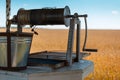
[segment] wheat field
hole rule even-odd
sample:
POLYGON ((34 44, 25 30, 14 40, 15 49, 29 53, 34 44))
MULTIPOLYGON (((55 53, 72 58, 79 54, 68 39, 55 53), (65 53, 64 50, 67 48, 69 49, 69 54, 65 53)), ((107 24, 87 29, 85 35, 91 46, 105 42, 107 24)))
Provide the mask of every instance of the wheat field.
MULTIPOLYGON (((85 47, 90 48, 94 48, 98 49, 98 52, 96 53, 91 53, 91 55, 90 56, 85 58, 85 59, 90 60, 94 62, 94 71, 84 79, 87 80, 120 80, 120 30, 89 30, 88 33, 88 37, 87 46, 85 47)), ((51 51, 66 51, 67 47, 68 34, 68 30, 56 30, 40 29, 36 29, 36 31, 40 34, 38 35, 34 35, 31 49, 30 53, 35 52, 37 52, 46 50, 51 51)), ((84 30, 82 30, 81 33, 81 49, 83 44, 84 38, 84 30)), ((74 40, 74 47, 73 51, 75 51, 75 46, 76 40, 74 40)), ((30 32, 30 29, 24 29, 24 31, 30 32)), ((5 31, 3 28, 1 31, 5 31)))

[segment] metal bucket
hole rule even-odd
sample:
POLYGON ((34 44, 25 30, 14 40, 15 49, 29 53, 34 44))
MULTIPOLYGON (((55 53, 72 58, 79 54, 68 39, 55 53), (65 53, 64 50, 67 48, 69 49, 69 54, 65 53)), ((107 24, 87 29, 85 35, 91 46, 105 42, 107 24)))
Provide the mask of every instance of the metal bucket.
POLYGON ((28 56, 29 54, 31 45, 32 39, 33 34, 31 33, 20 33, 22 34, 14 33, 0 33, 0 69, 9 70, 19 70, 26 69, 28 56))

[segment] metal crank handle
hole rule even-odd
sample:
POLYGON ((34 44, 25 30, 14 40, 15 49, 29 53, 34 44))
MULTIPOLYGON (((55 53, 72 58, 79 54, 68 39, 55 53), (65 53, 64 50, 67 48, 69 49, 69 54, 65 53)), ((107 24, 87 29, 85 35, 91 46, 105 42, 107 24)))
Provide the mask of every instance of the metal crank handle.
POLYGON ((95 49, 83 49, 83 51, 93 52, 97 52, 99 50, 95 49))

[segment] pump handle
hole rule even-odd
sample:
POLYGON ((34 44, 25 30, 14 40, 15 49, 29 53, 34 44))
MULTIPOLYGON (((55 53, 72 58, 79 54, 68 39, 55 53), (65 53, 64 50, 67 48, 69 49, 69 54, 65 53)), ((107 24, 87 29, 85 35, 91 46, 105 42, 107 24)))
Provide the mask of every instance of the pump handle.
POLYGON ((88 30, 87 32, 88 28, 87 30, 87 21, 86 17, 84 17, 85 25, 85 41, 84 39, 83 49, 81 50, 91 52, 97 52, 97 49, 86 49, 87 36, 88 32, 87 34, 88 30))
POLYGON ((83 49, 83 51, 93 52, 97 52, 97 49, 83 49))

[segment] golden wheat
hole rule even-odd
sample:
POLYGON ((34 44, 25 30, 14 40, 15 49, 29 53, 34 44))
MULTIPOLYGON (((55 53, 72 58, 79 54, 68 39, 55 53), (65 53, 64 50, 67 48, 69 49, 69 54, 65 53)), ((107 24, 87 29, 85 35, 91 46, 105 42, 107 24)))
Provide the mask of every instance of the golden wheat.
MULTIPOLYGON (((98 50, 98 52, 96 53, 92 53, 91 56, 90 56, 84 59, 90 60, 94 62, 94 72, 89 75, 85 80, 120 80, 120 31, 118 30, 90 30, 89 29, 88 34, 87 48, 97 48, 98 50)), ((33 52, 37 52, 46 50, 51 51, 56 50, 61 51, 65 51, 67 47, 68 31, 69 30, 54 30, 40 29, 35 30, 40 34, 38 35, 34 35, 31 49, 31 53, 33 52)), ((84 30, 82 30, 81 33, 81 47, 82 47, 84 39, 84 30)), ((24 29, 24 31, 30 32, 30 29, 24 29)), ((74 45, 74 52, 75 50, 75 44, 74 45)), ((1 31, 6 31, 2 29, 1 31)), ((15 31, 14 28, 13 31, 15 31)), ((73 42, 75 43, 75 41, 73 42)))

